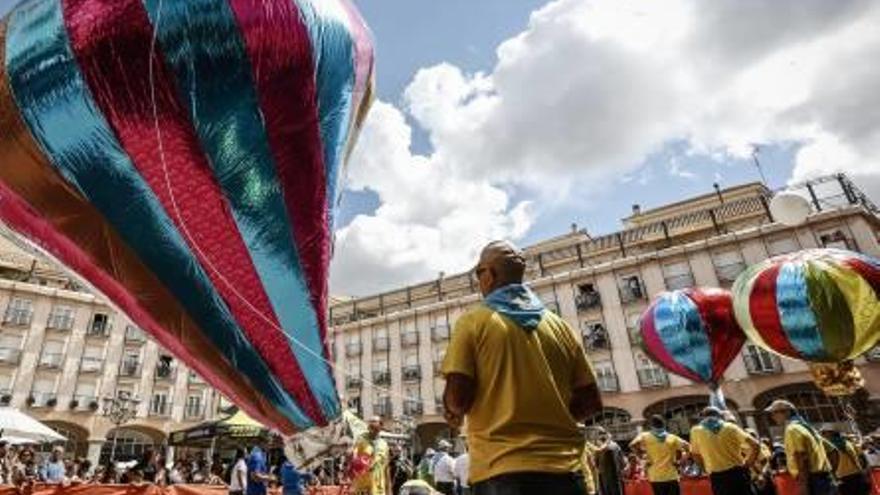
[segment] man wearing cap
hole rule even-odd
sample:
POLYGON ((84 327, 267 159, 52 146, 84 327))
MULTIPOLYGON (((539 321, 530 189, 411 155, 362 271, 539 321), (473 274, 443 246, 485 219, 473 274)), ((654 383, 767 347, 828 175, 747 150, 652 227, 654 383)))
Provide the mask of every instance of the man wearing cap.
POLYGON ((865 466, 861 455, 853 442, 848 439, 840 432, 832 428, 826 427, 821 430, 823 438, 826 442, 825 447, 831 464, 834 469, 834 474, 839 482, 838 492, 849 495, 869 495, 871 491, 870 475, 865 466))
POLYGON ((636 451, 645 452, 649 463, 647 473, 648 479, 651 484, 654 495, 680 495, 679 474, 677 466, 680 454, 686 451, 689 447, 688 443, 676 435, 668 432, 664 418, 655 414, 649 421, 649 430, 641 433, 630 443, 630 447, 636 451))
POLYGON ((797 482, 801 495, 832 495, 837 493, 833 477, 831 473, 832 468, 823 442, 818 432, 805 420, 801 417, 793 403, 783 400, 775 400, 766 410, 770 415, 774 422, 785 427, 784 434, 784 444, 789 474, 794 477, 797 482))
POLYGON ((714 495, 751 495, 753 491, 749 467, 754 465, 760 448, 759 442, 734 423, 724 421, 721 410, 711 406, 703 409, 701 422, 692 428, 690 437, 691 453, 694 459, 709 476, 714 495), (742 455, 744 444, 748 455, 744 462, 742 455))
POLYGON ((470 452, 470 479, 473 494, 553 493, 559 495, 583 495, 585 491, 581 462, 583 443, 576 424, 601 409, 601 400, 593 371, 587 359, 580 339, 562 319, 545 309, 539 298, 523 282, 527 262, 521 251, 509 242, 495 240, 484 248, 474 272, 485 301, 457 319, 442 369, 446 379, 444 399, 447 422, 458 428, 467 415, 470 452))

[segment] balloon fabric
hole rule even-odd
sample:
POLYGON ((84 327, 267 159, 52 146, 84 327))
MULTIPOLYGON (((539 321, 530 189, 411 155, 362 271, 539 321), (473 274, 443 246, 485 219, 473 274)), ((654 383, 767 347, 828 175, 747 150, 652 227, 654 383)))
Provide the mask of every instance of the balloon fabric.
POLYGON ((101 292, 167 349, 255 419, 285 434, 335 420, 342 413, 329 360, 327 329, 327 279, 339 178, 373 97, 373 48, 367 26, 349 0, 27 0, 14 8, 0 27, 0 164, 0 218, 16 239, 42 251, 101 292))
POLYGON ((877 344, 880 335, 880 260, 854 252, 834 249, 813 249, 776 257, 750 267, 739 276, 733 287, 736 318, 748 336, 755 344, 783 356, 815 363, 837 363, 853 359, 865 353, 877 344))
POLYGON ((660 293, 644 312, 640 320, 640 328, 644 349, 653 360, 670 372, 691 380, 716 388, 720 384, 724 373, 740 351, 745 341, 745 337, 734 319, 731 294, 723 289, 697 288, 660 293))

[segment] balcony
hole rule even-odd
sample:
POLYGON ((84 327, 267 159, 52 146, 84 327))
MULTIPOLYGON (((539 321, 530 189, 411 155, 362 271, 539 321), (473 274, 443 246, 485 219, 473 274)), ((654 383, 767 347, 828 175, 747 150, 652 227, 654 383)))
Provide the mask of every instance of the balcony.
POLYGON ((664 280, 666 286, 668 290, 680 290, 694 287, 696 285, 694 277, 691 273, 686 273, 684 274, 674 275, 665 277, 664 280))
POLYGON ((184 419, 188 421, 197 421, 201 420, 205 418, 205 407, 200 404, 188 404, 184 410, 184 419))
POLYGON ((145 343, 147 339, 146 335, 143 331, 136 327, 132 326, 127 326, 125 333, 125 342, 133 344, 141 344, 145 343))
POLYGON ((172 409, 172 405, 171 402, 155 402, 150 403, 149 416, 154 417, 170 417, 172 409))
POLYGON ((44 369, 58 369, 62 367, 64 359, 64 353, 45 353, 45 352, 41 354, 38 366, 44 369))
POLYGON ((104 360, 100 358, 94 357, 82 357, 80 365, 80 374, 96 374, 101 372, 103 368, 104 360))
POLYGON ((4 324, 8 326, 29 326, 32 320, 33 314, 32 310, 16 309, 8 309, 5 314, 4 319, 4 324))
POLYGON ((373 351, 380 352, 385 352, 389 350, 390 346, 389 339, 386 337, 377 337, 373 339, 373 351))
POLYGON ((637 276, 622 278, 619 288, 621 303, 624 304, 630 304, 645 299, 646 295, 646 292, 641 281, 637 276))
POLYGON ((409 331, 401 334, 401 343, 402 347, 411 347, 419 345, 419 334, 414 331, 409 331))
POLYGON ((448 325, 444 324, 442 325, 438 325, 431 328, 431 337, 433 342, 444 342, 449 340, 450 334, 450 330, 448 325))
POLYGON ((421 367, 418 365, 412 365, 403 367, 402 372, 402 376, 404 381, 417 381, 421 379, 421 367))
POLYGON ((176 376, 176 370, 173 366, 160 364, 156 368, 154 373, 154 377, 156 381, 171 382, 175 380, 176 376))
POLYGON ((141 364, 138 362, 123 362, 121 366, 120 365, 119 376, 122 377, 135 378, 140 376, 141 372, 141 364))
POLYGON ((62 313, 54 314, 54 313, 49 316, 46 327, 48 330, 65 331, 71 330, 74 324, 74 318, 72 314, 62 313))
POLYGON ((7 388, 3 388, 5 389, 0 389, 0 406, 7 406, 11 403, 12 399, 12 390, 7 388))
POLYGON ((643 343, 643 339, 641 334, 641 330, 639 326, 636 326, 628 328, 628 332, 630 340, 632 346, 641 346, 643 343))
POLYGON ((363 379, 359 376, 348 376, 346 379, 346 388, 350 390, 356 389, 360 389, 362 385, 363 379))
POLYGON ((590 352, 605 351, 610 350, 610 342, 607 330, 606 330, 604 325, 600 323, 593 323, 585 326, 583 333, 583 339, 586 350, 590 352))
POLYGON ((637 371, 638 379, 641 388, 645 389, 664 388, 669 387, 669 377, 662 369, 656 368, 644 368, 637 371))
POLYGON ((783 372, 781 361, 778 357, 766 351, 751 347, 744 350, 743 356, 745 365, 748 373, 752 375, 763 375, 778 374, 783 372))
POLYGON ((34 408, 49 408, 57 406, 57 394, 53 392, 33 392, 28 398, 26 402, 29 407, 34 408))
POLYGON ((91 325, 87 328, 86 335, 88 337, 100 338, 104 338, 108 337, 112 329, 112 325, 106 322, 93 321, 91 325))
POLYGON ((412 416, 417 416, 423 414, 423 405, 420 400, 415 400, 411 399, 405 401, 403 405, 403 411, 405 415, 412 416))
POLYGON ((609 373, 598 373, 596 379, 597 377, 597 384, 600 391, 608 393, 615 393, 620 391, 619 382, 617 377, 615 373, 609 373))
POLYGON ((362 346, 360 342, 353 342, 347 344, 345 350, 346 348, 346 357, 356 357, 362 355, 362 346))
POLYGON ((390 399, 384 398, 376 401, 373 405, 373 414, 383 417, 390 417, 392 414, 392 407, 390 399))
POLYGON ((386 371, 374 371, 372 375, 373 380, 373 384, 378 385, 389 385, 391 381, 391 376, 390 372, 386 371))
POLYGON ((0 364, 5 365, 15 365, 19 364, 21 355, 21 351, 19 349, 11 348, 0 348, 0 364))
POLYGON ((732 284, 746 268, 746 264, 743 262, 736 262, 720 265, 716 265, 715 270, 719 281, 724 284, 732 284))
POLYGON ((590 291, 580 291, 575 297, 575 301, 576 307, 579 312, 584 312, 601 308, 601 298, 599 293, 594 290, 590 291))
POLYGON ((69 405, 71 410, 77 412, 85 412, 89 411, 93 412, 99 410, 99 401, 98 397, 89 395, 75 395, 69 405))
POLYGON ((198 374, 191 370, 188 372, 188 376, 187 380, 190 385, 205 385, 206 383, 198 374))

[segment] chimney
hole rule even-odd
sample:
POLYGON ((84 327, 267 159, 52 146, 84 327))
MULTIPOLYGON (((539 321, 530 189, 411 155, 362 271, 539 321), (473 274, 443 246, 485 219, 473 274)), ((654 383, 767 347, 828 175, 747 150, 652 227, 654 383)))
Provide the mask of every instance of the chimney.
POLYGON ((639 204, 633 204, 632 207, 632 212, 633 216, 637 216, 641 214, 641 208, 639 204))

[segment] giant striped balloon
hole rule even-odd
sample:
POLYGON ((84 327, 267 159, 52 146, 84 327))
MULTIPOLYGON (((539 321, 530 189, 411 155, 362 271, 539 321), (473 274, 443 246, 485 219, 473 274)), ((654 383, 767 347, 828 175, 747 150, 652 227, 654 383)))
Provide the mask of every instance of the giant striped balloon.
POLYGON ((766 349, 785 356, 811 362, 836 363, 855 358, 876 346, 880 334, 880 260, 852 252, 832 249, 817 249, 776 257, 750 267, 739 276, 733 287, 735 312, 738 321, 752 341, 766 349))
POLYGON ((339 175, 371 101, 373 56, 369 31, 349 0, 28 0, 15 7, 2 25, 2 70, 0 74, 0 216, 10 231, 52 256, 103 293, 162 344, 253 417, 285 434, 329 422, 340 415, 340 404, 327 358, 327 275, 339 175))

